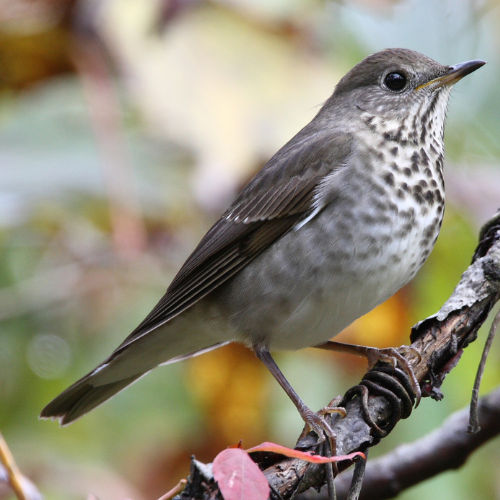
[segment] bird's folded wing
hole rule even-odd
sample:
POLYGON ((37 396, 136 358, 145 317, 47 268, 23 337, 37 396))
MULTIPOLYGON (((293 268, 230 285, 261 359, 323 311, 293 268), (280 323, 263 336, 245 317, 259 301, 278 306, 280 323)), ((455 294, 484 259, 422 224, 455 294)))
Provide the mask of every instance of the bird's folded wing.
POLYGON ((227 211, 206 234, 175 277, 165 294, 146 318, 124 341, 115 352, 119 351, 149 332, 159 327, 187 309, 233 276, 264 251, 275 241, 314 211, 315 191, 324 177, 343 164, 340 158, 345 156, 345 148, 335 148, 336 137, 318 133, 312 140, 305 128, 296 137, 300 140, 286 144, 246 187, 227 211))

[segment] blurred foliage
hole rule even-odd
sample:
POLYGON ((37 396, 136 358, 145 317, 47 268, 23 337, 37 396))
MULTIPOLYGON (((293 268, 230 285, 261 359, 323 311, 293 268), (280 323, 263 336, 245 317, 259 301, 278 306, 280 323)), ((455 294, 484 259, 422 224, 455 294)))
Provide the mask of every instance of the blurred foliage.
MULTIPOLYGON (((183 363, 158 369, 102 407, 66 429, 36 419, 42 406, 107 355, 150 310, 195 244, 235 192, 276 149, 311 118, 344 72, 369 53, 391 45, 413 48, 449 64, 472 58, 486 58, 489 65, 456 87, 450 108, 447 132, 447 213, 437 247, 416 279, 392 299, 355 323, 337 339, 382 346, 407 343, 410 325, 438 309, 469 262, 480 223, 497 209, 500 190, 499 151, 500 8, 494 0, 423 0, 334 2, 326 0, 160 0, 58 1, 0 0, 0 321, 0 426, 21 468, 49 499, 82 499, 90 492, 104 499, 144 499, 158 496, 187 474, 191 455, 208 462, 223 447, 243 439, 245 447, 273 439, 292 446, 302 421, 285 395, 249 350, 233 345, 183 363)), ((320 407, 358 381, 364 369, 363 360, 311 350, 278 354, 280 366, 311 407, 320 407)), ((376 449, 379 454, 436 428, 447 415, 468 403, 482 341, 471 345, 443 387, 444 402, 423 401, 421 407, 376 449)), ((439 491, 440 499, 500 498, 498 439, 484 447, 460 471, 444 474, 401 495, 406 500, 429 497, 439 491)), ((484 392, 500 383, 498 344, 491 353, 482 388, 484 392)), ((0 499, 10 495, 0 489, 0 499)))

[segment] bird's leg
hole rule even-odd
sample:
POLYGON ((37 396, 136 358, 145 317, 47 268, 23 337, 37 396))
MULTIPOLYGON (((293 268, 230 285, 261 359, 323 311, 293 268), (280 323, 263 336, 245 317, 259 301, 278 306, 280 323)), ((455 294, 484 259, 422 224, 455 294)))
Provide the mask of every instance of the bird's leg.
POLYGON ((403 346, 398 348, 391 347, 382 349, 373 347, 330 341, 315 346, 313 347, 340 352, 345 352, 365 357, 368 361, 369 369, 373 368, 375 364, 379 361, 392 365, 395 369, 398 364, 407 376, 416 400, 416 407, 419 403, 421 398, 421 392, 420 385, 413 370, 404 356, 399 352, 402 350, 414 352, 419 357, 421 357, 418 351, 408 346, 403 346))
MULTIPOLYGON (((302 418, 306 424, 318 437, 318 443, 324 442, 325 434, 329 439, 331 443, 331 449, 335 451, 335 434, 331 427, 323 417, 321 413, 317 413, 308 408, 290 384, 275 362, 267 348, 261 345, 257 345, 253 347, 257 356, 265 365, 293 402, 302 418)), ((334 408, 329 408, 322 413, 330 413, 334 411, 334 408)))

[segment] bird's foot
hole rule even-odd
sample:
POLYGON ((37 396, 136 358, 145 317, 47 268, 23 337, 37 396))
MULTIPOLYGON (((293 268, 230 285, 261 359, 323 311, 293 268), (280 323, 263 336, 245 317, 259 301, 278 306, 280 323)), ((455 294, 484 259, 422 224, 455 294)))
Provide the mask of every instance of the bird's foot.
POLYGON ((412 354, 421 359, 420 353, 415 349, 410 346, 403 346, 396 348, 392 347, 386 348, 380 348, 329 341, 314 347, 339 352, 345 352, 362 356, 367 358, 370 371, 379 362, 386 363, 390 365, 395 369, 399 366, 406 375, 408 379, 417 407, 421 398, 421 391, 419 383, 412 368, 409 363, 405 355, 412 354))
MULTIPOLYGON (((336 435, 326 417, 334 413, 340 414, 342 417, 346 417, 346 409, 338 405, 343 398, 340 396, 331 401, 328 405, 317 412, 314 412, 305 406, 299 408, 299 412, 306 424, 297 442, 297 448, 305 447, 309 449, 313 447, 317 449, 317 452, 324 456, 331 457, 335 457, 337 448, 336 441, 336 435), (313 434, 316 436, 316 440, 312 441, 314 439, 313 434)), ((335 493, 334 478, 339 472, 335 462, 325 463, 325 478, 328 489, 328 499, 336 499, 335 493)))
POLYGON ((421 390, 420 385, 412 368, 404 354, 412 353, 421 359, 420 353, 415 349, 410 346, 403 345, 397 348, 392 347, 379 349, 374 347, 360 346, 361 350, 360 353, 365 355, 368 361, 370 373, 385 374, 382 378, 392 387, 388 379, 401 381, 401 373, 397 374, 397 380, 389 376, 387 370, 372 370, 378 362, 386 363, 391 365, 395 375, 399 366, 407 377, 414 397, 415 407, 417 407, 421 399, 421 390))
POLYGON ((324 416, 332 412, 322 410, 315 412, 311 410, 306 406, 299 409, 300 414, 305 423, 305 426, 299 438, 299 442, 304 437, 312 432, 316 435, 317 439, 315 444, 318 445, 322 443, 327 439, 328 439, 332 450, 335 450, 335 433, 330 425, 324 416))
POLYGON ((340 406, 340 402, 344 399, 340 396, 331 401, 328 405, 317 412, 314 412, 304 405, 298 410, 305 423, 304 428, 297 442, 297 446, 308 448, 320 446, 321 450, 328 450, 327 456, 334 456, 336 452, 336 435, 328 419, 328 415, 339 414, 343 419, 346 415, 346 411, 344 407, 340 406))

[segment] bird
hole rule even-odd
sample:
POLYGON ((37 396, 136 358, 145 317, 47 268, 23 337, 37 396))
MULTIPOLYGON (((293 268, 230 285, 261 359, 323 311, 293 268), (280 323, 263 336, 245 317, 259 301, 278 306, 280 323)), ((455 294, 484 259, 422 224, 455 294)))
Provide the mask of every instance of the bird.
MULTIPOLYGON (((254 351, 289 396, 308 427, 318 435, 332 432, 322 415, 309 409, 278 367, 271 352, 309 347, 336 348, 330 339, 356 319, 390 297, 411 280, 429 256, 440 231, 444 211, 443 142, 446 112, 451 88, 460 79, 484 65, 485 61, 473 60, 448 66, 410 49, 392 48, 369 55, 342 77, 315 117, 274 155, 236 197, 231 205, 205 234, 150 313, 101 364, 66 389, 42 410, 40 417, 59 420, 61 425, 69 424, 121 391, 157 366, 181 361, 233 342, 243 343, 254 351)), ((376 348, 351 346, 370 357, 376 348)))

